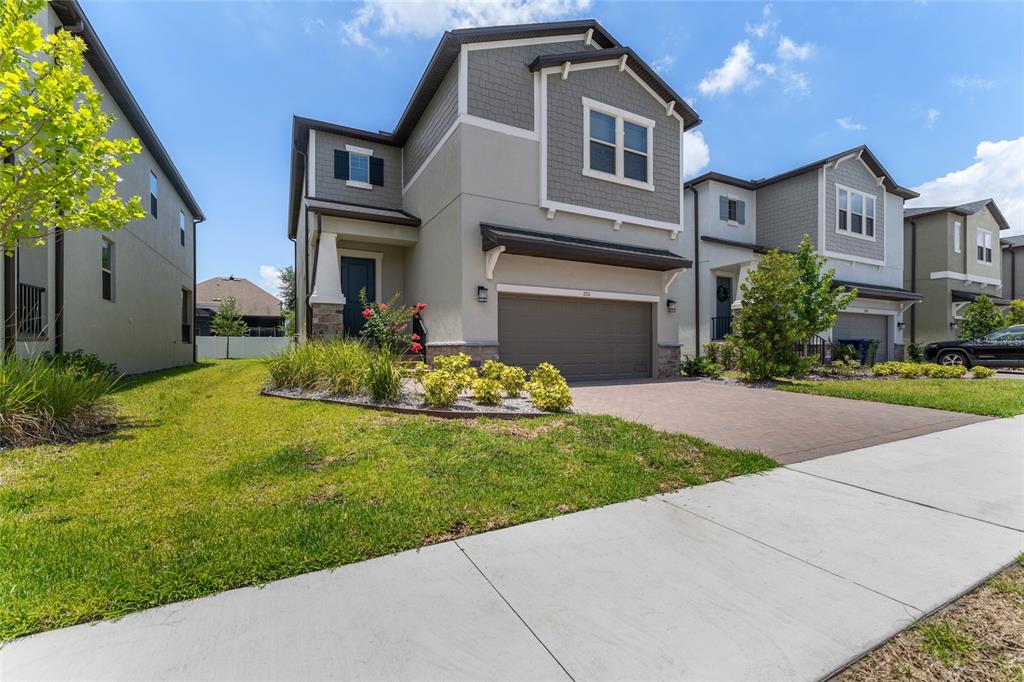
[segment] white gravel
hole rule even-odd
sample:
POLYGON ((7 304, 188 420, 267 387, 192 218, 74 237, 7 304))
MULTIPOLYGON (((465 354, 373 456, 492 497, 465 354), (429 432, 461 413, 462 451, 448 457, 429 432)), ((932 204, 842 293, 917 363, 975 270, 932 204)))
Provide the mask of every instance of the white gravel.
POLYGON ((437 408, 424 405, 422 393, 417 390, 406 388, 395 402, 380 403, 372 400, 368 395, 362 394, 347 395, 333 394, 328 392, 297 389, 268 389, 263 391, 270 395, 292 398, 361 405, 458 413, 491 414, 514 414, 531 415, 550 414, 535 407, 527 397, 511 398, 504 398, 500 404, 492 406, 475 404, 468 395, 459 396, 455 405, 449 408, 437 408))

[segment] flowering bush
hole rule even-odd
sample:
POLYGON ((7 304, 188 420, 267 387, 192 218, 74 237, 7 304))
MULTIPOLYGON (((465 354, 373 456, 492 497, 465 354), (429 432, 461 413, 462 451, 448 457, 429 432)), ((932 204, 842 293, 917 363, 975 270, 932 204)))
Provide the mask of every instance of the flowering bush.
POLYGON ((473 380, 472 385, 473 398, 476 403, 483 405, 498 405, 501 401, 501 394, 502 386, 498 379, 483 377, 473 380))
POLYGON ((390 301, 385 303, 369 302, 364 288, 359 292, 359 299, 363 309, 361 314, 366 321, 361 332, 363 337, 374 342, 378 346, 393 354, 401 354, 408 350, 414 353, 420 353, 423 348, 419 336, 409 332, 413 317, 427 308, 426 304, 418 303, 414 306, 405 306, 398 304, 400 294, 396 294, 390 301))
POLYGON ((986 379, 993 376, 998 372, 991 368, 983 366, 975 366, 972 370, 972 378, 977 379, 986 379))
POLYGON ((566 381, 558 370, 549 363, 542 363, 530 373, 530 379, 526 386, 532 403, 541 410, 553 412, 563 411, 569 408, 573 402, 572 396, 566 381))

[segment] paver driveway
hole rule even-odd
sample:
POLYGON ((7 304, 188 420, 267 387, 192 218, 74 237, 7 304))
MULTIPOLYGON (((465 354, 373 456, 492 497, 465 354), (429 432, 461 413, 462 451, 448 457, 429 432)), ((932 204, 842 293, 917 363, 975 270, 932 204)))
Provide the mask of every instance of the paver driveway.
POLYGON ((642 381, 581 384, 572 387, 576 409, 585 413, 608 414, 643 423, 660 430, 689 433, 723 446, 755 450, 786 464, 904 439, 991 419, 987 417, 931 409, 794 393, 705 381, 680 380, 642 381))

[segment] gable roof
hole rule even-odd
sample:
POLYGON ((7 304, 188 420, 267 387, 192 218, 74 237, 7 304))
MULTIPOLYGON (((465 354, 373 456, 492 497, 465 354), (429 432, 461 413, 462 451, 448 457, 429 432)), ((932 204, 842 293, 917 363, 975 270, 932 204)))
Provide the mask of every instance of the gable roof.
POLYGON ((904 209, 904 218, 920 217, 945 212, 949 212, 964 216, 973 215, 987 206, 995 219, 1001 230, 1009 229, 1010 225, 995 203, 993 199, 989 198, 957 205, 933 207, 917 207, 904 209))
POLYGON ((85 57, 146 148, 155 159, 162 172, 166 175, 186 206, 197 220, 204 221, 205 216, 151 125, 120 74, 77 0, 51 0, 50 5, 60 21, 68 29, 80 35, 87 47, 85 57))
POLYGON ((1024 247, 1024 235, 1017 235, 1009 237, 1003 238, 1002 237, 1001 242, 1008 248, 1013 249, 1020 248, 1024 247))
POLYGON ((219 310, 221 304, 228 298, 233 298, 244 316, 282 317, 282 305, 280 300, 247 279, 232 276, 228 277, 215 277, 196 284, 196 306, 219 310))
POLYGON ((746 180, 714 172, 705 173, 686 182, 685 187, 695 186, 709 180, 715 180, 742 188, 753 190, 792 178, 817 169, 828 164, 841 160, 845 157, 856 156, 860 158, 877 177, 881 177, 888 192, 906 199, 917 198, 919 194, 896 183, 871 150, 865 144, 851 149, 845 150, 797 168, 767 178, 746 180))

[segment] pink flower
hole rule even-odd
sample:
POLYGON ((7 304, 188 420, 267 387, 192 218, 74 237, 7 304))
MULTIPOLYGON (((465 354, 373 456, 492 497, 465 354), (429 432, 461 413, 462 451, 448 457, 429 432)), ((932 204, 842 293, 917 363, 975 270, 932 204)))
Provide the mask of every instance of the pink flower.
POLYGON ((367 308, 362 311, 362 315, 365 319, 369 319, 372 314, 372 310, 369 308, 367 308))
POLYGON ((387 303, 382 303, 381 305, 380 303, 380 308, 383 310, 388 310, 389 307, 387 303))
POLYGON ((419 341, 421 338, 419 335, 415 333, 411 335, 411 339, 414 343, 415 342, 419 341))
POLYGON ((427 307, 428 306, 424 303, 417 303, 415 306, 416 312, 420 312, 426 309, 427 307))
POLYGON ((424 347, 420 344, 415 342, 411 344, 410 348, 413 353, 420 353, 424 347))

